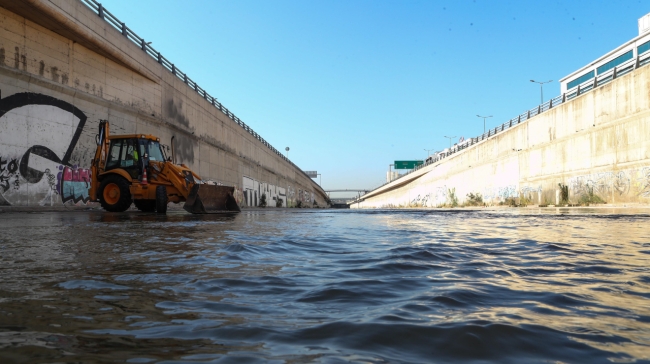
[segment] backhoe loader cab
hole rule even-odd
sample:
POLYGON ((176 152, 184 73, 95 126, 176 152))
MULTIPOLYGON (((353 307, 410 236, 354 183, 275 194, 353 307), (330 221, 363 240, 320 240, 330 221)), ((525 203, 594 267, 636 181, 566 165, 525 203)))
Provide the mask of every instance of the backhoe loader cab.
POLYGON ((91 186, 88 192, 92 201, 98 201, 105 210, 115 212, 125 211, 133 202, 140 211, 166 213, 168 202, 185 202, 184 207, 188 212, 199 213, 234 211, 241 211, 233 196, 234 188, 227 186, 205 185, 200 177, 183 164, 177 165, 173 163, 174 153, 172 139, 172 156, 167 156, 158 138, 152 135, 138 134, 110 136, 108 121, 100 121, 99 132, 96 138, 97 148, 91 169, 91 186))

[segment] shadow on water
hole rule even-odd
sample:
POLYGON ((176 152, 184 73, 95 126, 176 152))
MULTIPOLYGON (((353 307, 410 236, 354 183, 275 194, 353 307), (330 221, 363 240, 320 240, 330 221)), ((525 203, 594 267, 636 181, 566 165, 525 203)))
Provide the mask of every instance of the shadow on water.
POLYGON ((181 212, 163 214, 134 212, 114 213, 108 212, 93 212, 89 214, 89 221, 112 222, 139 221, 140 222, 159 222, 163 221, 170 222, 185 222, 190 221, 194 222, 199 221, 232 221, 237 217, 238 213, 226 213, 204 214, 192 214, 181 212))
POLYGON ((277 210, 269 209, 222 215, 193 215, 174 211, 166 215, 142 213, 90 213, 2 214, 0 230, 0 362, 238 363, 242 362, 481 363, 571 363, 648 362, 650 358, 650 216, 598 211, 538 213, 516 211, 346 210, 277 210))

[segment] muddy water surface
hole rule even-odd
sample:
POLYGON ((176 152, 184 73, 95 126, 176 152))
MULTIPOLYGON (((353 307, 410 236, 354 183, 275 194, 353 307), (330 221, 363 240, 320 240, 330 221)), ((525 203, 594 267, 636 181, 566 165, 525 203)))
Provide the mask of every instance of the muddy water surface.
POLYGON ((111 214, 96 212, 0 213, 0 363, 24 362, 231 363, 388 363, 573 363, 650 362, 650 215, 632 215, 613 210, 485 211, 320 211, 268 209, 229 216, 195 216, 176 211, 166 216, 138 213, 111 214))

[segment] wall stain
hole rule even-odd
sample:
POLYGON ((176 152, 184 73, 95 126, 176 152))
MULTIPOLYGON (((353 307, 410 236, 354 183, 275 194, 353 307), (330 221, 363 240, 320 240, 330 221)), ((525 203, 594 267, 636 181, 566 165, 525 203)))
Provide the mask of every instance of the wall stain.
POLYGON ((68 84, 68 74, 62 74, 61 79, 62 83, 64 84, 68 84))
POLYGON ((27 64, 26 55, 24 54, 19 58, 21 58, 21 62, 23 67, 23 71, 27 71, 27 64))
POLYGON ((40 76, 44 76, 45 64, 43 60, 42 59, 39 63, 39 74, 40 76))
POLYGON ((20 59, 19 51, 19 47, 15 47, 14 62, 14 67, 18 69, 19 67, 19 57, 20 59))
POLYGON ((210 144, 211 144, 222 150, 229 152, 233 154, 236 154, 236 150, 232 148, 224 143, 218 140, 213 136, 209 134, 204 134, 200 136, 200 137, 210 144))
POLYGON ((186 127, 189 127, 189 120, 179 111, 182 107, 182 100, 179 106, 177 107, 172 98, 166 104, 166 111, 169 117, 173 119, 180 124, 186 127))
POLYGON ((4 65, 5 61, 5 50, 4 48, 0 48, 0 64, 3 65, 4 65))
POLYGON ((59 79, 60 75, 58 73, 58 68, 56 67, 50 67, 50 69, 53 81, 58 82, 59 82, 59 79))
POLYGON ((174 139, 174 145, 178 163, 186 163, 190 164, 194 163, 194 144, 197 144, 191 139, 186 137, 180 136, 176 136, 174 139))

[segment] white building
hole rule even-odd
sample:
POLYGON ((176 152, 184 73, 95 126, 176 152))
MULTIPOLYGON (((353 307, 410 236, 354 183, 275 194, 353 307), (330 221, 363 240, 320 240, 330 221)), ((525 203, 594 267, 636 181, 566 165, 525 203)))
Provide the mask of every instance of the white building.
POLYGON ((386 182, 390 182, 398 178, 403 175, 396 171, 388 171, 387 174, 387 178, 386 182))
POLYGON ((650 61, 650 13, 638 20, 639 35, 626 43, 613 50, 591 63, 561 79, 561 94, 572 93, 580 86, 581 88, 590 87, 596 78, 599 82, 608 77, 616 77, 615 72, 619 71, 628 72, 641 65, 650 61))

